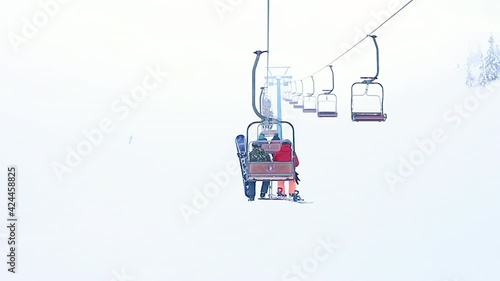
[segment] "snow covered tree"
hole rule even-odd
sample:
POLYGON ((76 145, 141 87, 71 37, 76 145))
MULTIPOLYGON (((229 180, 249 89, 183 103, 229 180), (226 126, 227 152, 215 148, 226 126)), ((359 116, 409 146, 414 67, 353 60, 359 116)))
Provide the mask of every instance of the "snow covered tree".
POLYGON ((466 68, 466 78, 465 82, 466 86, 470 88, 474 86, 475 84, 475 79, 472 74, 471 67, 470 63, 468 62, 467 61, 466 68))
POLYGON ((485 58, 483 64, 484 62, 484 74, 486 82, 486 83, 490 83, 498 79, 500 75, 500 55, 498 52, 498 45, 495 45, 495 42, 493 36, 491 35, 488 41, 489 42, 489 46, 486 57, 485 58))
POLYGON ((483 87, 488 84, 489 81, 487 80, 485 66, 484 60, 482 54, 481 55, 481 59, 479 65, 479 70, 478 85, 483 87))

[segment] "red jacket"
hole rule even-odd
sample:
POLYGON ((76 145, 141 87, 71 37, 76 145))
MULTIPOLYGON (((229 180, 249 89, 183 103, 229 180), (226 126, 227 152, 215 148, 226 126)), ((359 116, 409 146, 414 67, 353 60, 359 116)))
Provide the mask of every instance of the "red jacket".
MULTIPOLYGON (((292 153, 291 145, 289 144, 285 144, 283 145, 282 145, 279 151, 275 153, 273 160, 275 162, 290 162, 292 157, 292 153)), ((295 158, 294 156, 295 167, 299 166, 299 160, 297 156, 294 151, 295 158)))

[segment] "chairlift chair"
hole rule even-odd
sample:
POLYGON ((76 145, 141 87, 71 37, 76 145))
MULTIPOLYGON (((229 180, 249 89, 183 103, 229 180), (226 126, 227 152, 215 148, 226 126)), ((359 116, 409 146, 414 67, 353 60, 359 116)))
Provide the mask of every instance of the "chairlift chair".
POLYGON ((303 107, 303 96, 304 92, 303 81, 301 79, 301 91, 298 95, 297 93, 297 98, 295 102, 293 103, 292 103, 294 108, 298 109, 302 109, 303 107))
POLYGON ((291 93, 291 95, 289 103, 292 105, 294 105, 298 104, 298 100, 299 94, 297 91, 298 90, 297 88, 296 81, 294 81, 295 87, 295 89, 293 93, 291 93))
MULTIPOLYGON (((245 159, 246 163, 243 173, 244 181, 291 181, 295 180, 295 154, 292 152, 295 151, 295 133, 293 125, 289 122, 266 117, 257 109, 256 102, 255 83, 256 85, 256 71, 259 60, 261 54, 268 51, 255 51, 256 57, 252 73, 252 107, 254 112, 261 120, 250 123, 247 127, 246 134, 246 149, 249 153, 246 153, 245 159), (291 135, 286 137, 292 140, 291 162, 250 162, 250 152, 249 149, 253 141, 249 140, 258 140, 259 126, 263 129, 259 131, 261 132, 264 130, 271 130, 276 127, 282 129, 283 125, 289 126, 291 135), (250 136, 251 127, 257 124, 257 135, 250 136)), ((272 147, 268 147, 270 152, 272 147)))
MULTIPOLYGON (((258 181, 291 181, 295 180, 295 154, 292 152, 295 151, 295 134, 293 125, 290 122, 277 120, 272 120, 256 121, 249 124, 247 128, 246 136, 247 142, 247 151, 251 151, 252 144, 257 141, 258 143, 258 134, 251 136, 249 134, 253 126, 265 128, 272 124, 273 127, 284 126, 288 126, 291 130, 291 136, 287 137, 292 143, 291 162, 250 162, 250 153, 247 153, 247 180, 258 181)), ((281 147, 282 140, 278 141, 270 141, 263 144, 261 142, 261 146, 267 153, 276 153, 281 147)))
POLYGON ((324 93, 318 95, 317 100, 317 116, 320 117, 338 117, 337 106, 337 96, 333 93, 334 87, 334 74, 332 66, 333 65, 329 65, 330 70, 332 75, 332 89, 328 90, 323 90, 324 93))
POLYGON ((317 111, 316 97, 314 96, 315 92, 315 84, 313 76, 311 76, 312 81, 313 85, 313 91, 312 93, 308 93, 307 95, 303 97, 303 113, 316 113, 317 111))
POLYGON ((373 40, 376 50, 376 61, 377 71, 375 76, 371 77, 361 77, 362 81, 354 83, 351 88, 351 119, 356 122, 365 121, 385 122, 387 117, 383 110, 384 94, 384 90, 383 85, 374 81, 378 79, 379 71, 379 50, 375 35, 369 35, 373 40), (365 105, 361 111, 359 104, 361 104, 360 100, 364 100, 366 104, 370 100, 371 100, 376 102, 375 106, 366 107, 365 105), (355 109, 355 97, 357 97, 357 104, 355 109))
POLYGON ((291 101, 291 97, 292 89, 291 83, 288 84, 283 96, 283 100, 287 102, 291 101))

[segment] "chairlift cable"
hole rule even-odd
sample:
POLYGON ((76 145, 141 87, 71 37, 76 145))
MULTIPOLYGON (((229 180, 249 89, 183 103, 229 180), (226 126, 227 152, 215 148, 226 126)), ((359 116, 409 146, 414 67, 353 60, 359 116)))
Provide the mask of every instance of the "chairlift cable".
POLYGON ((341 58, 353 49, 355 48, 379 29, 389 21, 400 12, 405 8, 412 2, 415 0, 410 0, 397 11, 393 14, 386 20, 383 22, 365 37, 351 47, 325 66, 320 69, 307 77, 316 75, 318 73, 324 69, 332 65, 341 58))
POLYGON ((267 3, 267 51, 268 51, 267 55, 266 82, 266 90, 269 86, 269 74, 270 70, 269 65, 269 57, 270 39, 270 0, 268 0, 267 3))

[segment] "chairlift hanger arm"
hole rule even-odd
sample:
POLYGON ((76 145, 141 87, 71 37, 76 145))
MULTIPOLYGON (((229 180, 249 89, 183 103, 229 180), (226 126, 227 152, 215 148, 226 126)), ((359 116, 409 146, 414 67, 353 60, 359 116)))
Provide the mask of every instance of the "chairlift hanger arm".
POLYGON ((325 89, 322 91, 326 93, 323 94, 331 94, 334 90, 334 73, 332 65, 329 65, 330 71, 331 71, 332 83, 332 88, 330 89, 325 89))
POLYGON ((265 89, 265 87, 262 87, 260 88, 261 90, 259 98, 259 106, 260 112, 262 115, 262 102, 265 89))
POLYGON ((315 81, 313 77, 314 76, 311 76, 313 87, 313 91, 311 95, 314 95, 315 93, 315 81))
POLYGON ((332 88, 330 92, 330 93, 333 92, 334 88, 334 73, 332 65, 329 65, 330 70, 332 75, 332 88))
MULTIPOLYGON (((367 35, 372 38, 376 49, 376 72, 375 76, 371 77, 361 77, 361 79, 365 79, 367 80, 373 81, 377 79, 378 79, 379 72, 380 68, 379 61, 379 49, 378 44, 376 40, 377 36, 375 35, 367 35)), ((370 81, 366 81, 368 82, 370 81)))
POLYGON ((253 53, 257 55, 256 56, 252 72, 252 105, 254 112, 257 116, 263 120, 267 119, 268 118, 263 115, 262 115, 260 111, 256 109, 256 101, 255 103, 256 95, 255 89, 256 81, 256 71, 261 54, 266 53, 268 52, 266 51, 262 51, 258 50, 253 53))

